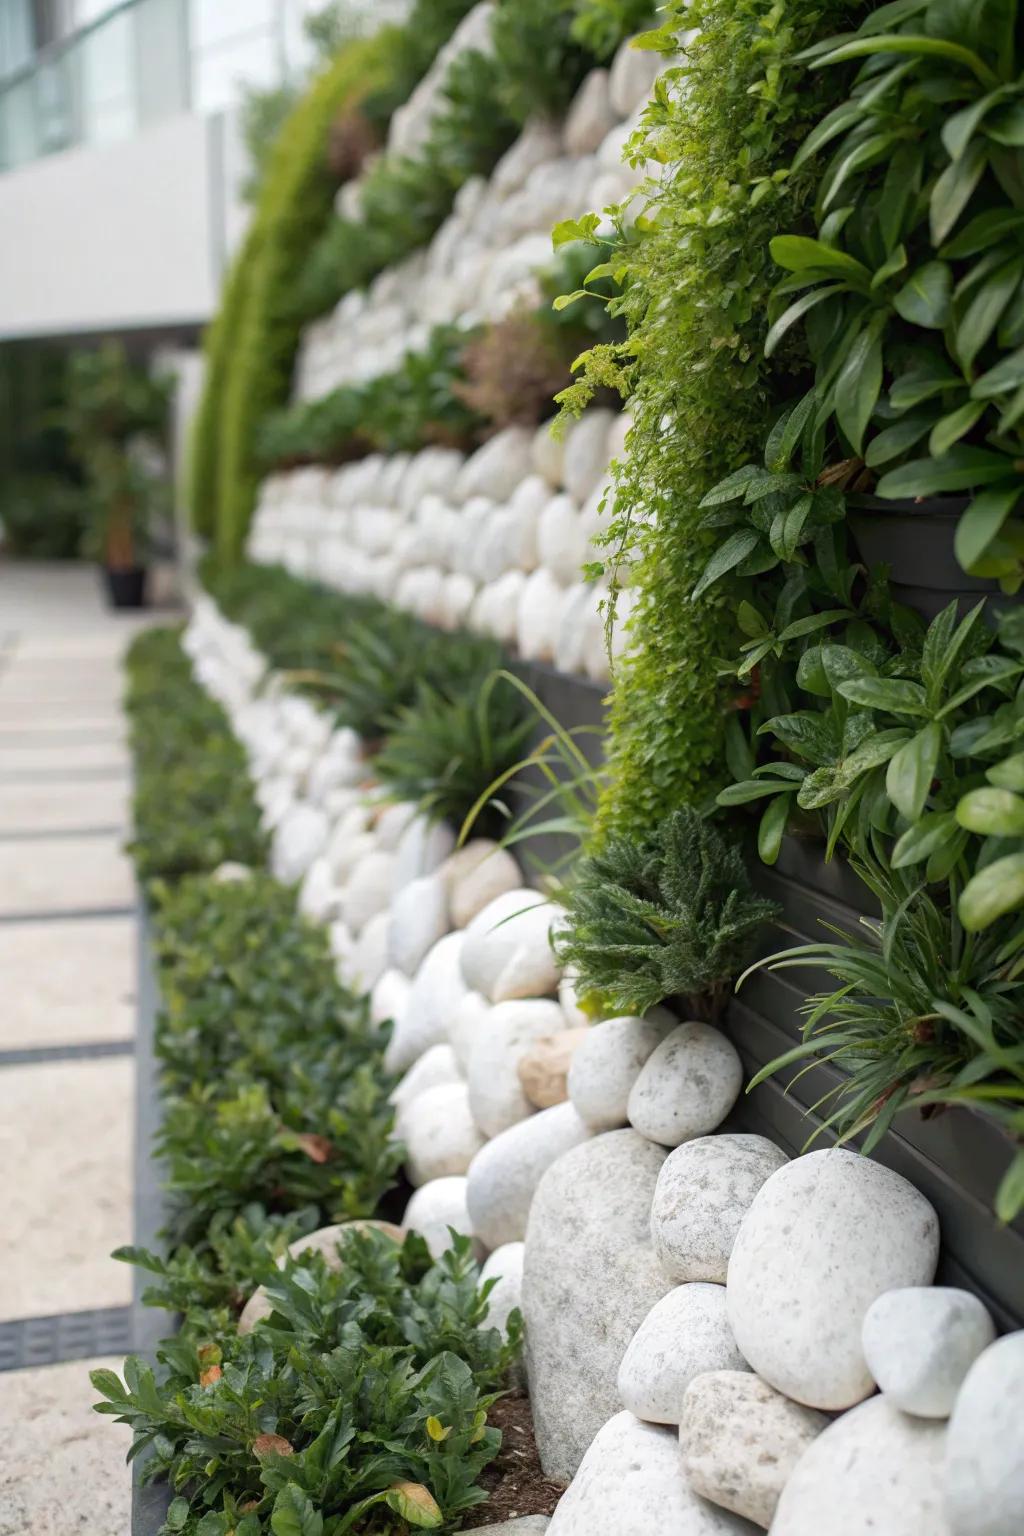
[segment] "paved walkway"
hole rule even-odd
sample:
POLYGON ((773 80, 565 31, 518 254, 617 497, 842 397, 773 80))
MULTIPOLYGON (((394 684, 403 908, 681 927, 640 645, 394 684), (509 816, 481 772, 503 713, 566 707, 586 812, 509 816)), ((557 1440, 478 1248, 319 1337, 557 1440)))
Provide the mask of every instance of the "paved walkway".
POLYGON ((132 1239, 133 1040, 136 944, 132 871, 122 851, 129 805, 129 769, 120 701, 120 657, 141 620, 105 610, 93 570, 0 564, 0 1536, 127 1536, 131 1522, 126 1430, 93 1413, 88 1369, 102 1363, 118 1367, 130 1341, 131 1270, 108 1259, 111 1249, 132 1239))

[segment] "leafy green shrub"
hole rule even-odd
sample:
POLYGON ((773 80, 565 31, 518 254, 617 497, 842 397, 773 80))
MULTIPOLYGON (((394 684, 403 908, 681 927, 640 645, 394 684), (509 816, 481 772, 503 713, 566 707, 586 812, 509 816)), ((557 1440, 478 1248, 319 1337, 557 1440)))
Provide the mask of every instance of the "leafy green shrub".
POLYGON ((157 1144, 176 1211, 173 1228, 181 1239, 195 1241, 218 1211, 239 1210, 256 1200, 274 1212, 315 1203, 325 1221, 371 1214, 396 1173, 401 1151, 388 1140, 393 1117, 385 1099, 390 1085, 381 1063, 387 1033, 370 1025, 366 1000, 349 994, 338 982, 325 931, 296 916, 293 894, 264 874, 235 884, 196 879, 158 893, 157 964, 164 1010, 158 1030, 157 1053, 163 1067, 164 1117, 157 1144))
POLYGON ((462 1238, 435 1264, 421 1239, 411 1234, 401 1246, 381 1232, 350 1233, 339 1246, 340 1266, 329 1269, 321 1253, 288 1260, 282 1271, 263 1271, 274 1313, 245 1337, 231 1330, 211 1340, 187 1320, 181 1337, 161 1346, 162 1380, 137 1358, 126 1362, 124 1384, 112 1371, 94 1371, 91 1381, 104 1398, 97 1409, 133 1426, 137 1445, 151 1448, 147 1477, 166 1475, 178 1495, 171 1507, 169 1528, 198 1536, 278 1536, 287 1531, 378 1532, 439 1527, 457 1519, 487 1497, 475 1480, 497 1452, 501 1434, 487 1425, 487 1415, 518 1346, 515 1327, 508 1343, 486 1324, 488 1287, 481 1287, 469 1240, 462 1238))
POLYGON ((33 559, 73 559, 81 554, 88 521, 87 499, 82 486, 71 479, 55 473, 19 474, 8 477, 0 486, 0 534, 5 552, 33 559))
POLYGON ((258 865, 264 857, 265 846, 242 747, 232 733, 223 711, 196 682, 175 630, 150 630, 136 638, 127 656, 128 688, 126 698, 135 764, 134 835, 131 852, 142 880, 173 879, 189 873, 210 871, 227 859, 258 865))
POLYGON ((600 850, 580 858, 567 889, 565 923, 554 943, 561 962, 576 975, 578 992, 610 1014, 641 1014, 666 998, 684 996, 689 1013, 716 1018, 727 1001, 733 979, 749 959, 759 928, 776 914, 776 906, 752 892, 739 850, 693 810, 684 807, 668 817, 655 832, 641 839, 613 833, 600 850))
POLYGON ((572 35, 598 59, 610 58, 624 39, 643 30, 653 18, 658 7, 652 0, 573 0, 575 15, 572 28, 572 35))
POLYGON ((781 234, 770 243, 774 260, 789 273, 774 291, 769 350, 798 322, 804 323, 815 362, 820 421, 834 416, 848 450, 882 473, 879 496, 910 499, 966 491, 974 496, 957 530, 957 552, 964 566, 1016 590, 1024 580, 1024 524, 1014 518, 1024 496, 1024 223, 1021 160, 1021 93, 1024 88, 1024 12, 1014 0, 962 4, 941 0, 911 0, 874 9, 857 32, 819 41, 802 55, 815 69, 864 60, 847 98, 814 128, 793 163, 799 172, 827 145, 832 158, 821 172, 816 205, 817 238, 781 234))
POLYGON ((787 346, 769 364, 762 358, 769 298, 777 276, 767 245, 780 228, 809 228, 816 180, 806 167, 787 177, 782 173, 811 127, 842 93, 843 81, 827 73, 808 77, 791 56, 830 29, 860 18, 866 7, 846 0, 706 0, 669 0, 661 40, 667 53, 678 49, 680 34, 694 29, 683 64, 662 77, 628 153, 632 164, 656 160, 663 168, 636 201, 647 215, 639 232, 627 235, 625 217, 606 254, 623 287, 611 307, 630 327, 627 343, 593 347, 564 403, 568 410, 582 408, 596 387, 617 387, 631 399, 633 418, 628 457, 617 475, 607 563, 615 585, 616 569, 626 564, 638 603, 631 625, 635 648, 618 663, 610 751, 614 780, 600 812, 599 835, 618 829, 639 835, 682 801, 701 802, 722 770, 729 711, 713 658, 729 654, 735 642, 727 592, 719 586, 693 602, 690 596, 716 540, 701 524, 700 499, 726 474, 760 453, 776 381, 807 365, 795 347, 787 346))

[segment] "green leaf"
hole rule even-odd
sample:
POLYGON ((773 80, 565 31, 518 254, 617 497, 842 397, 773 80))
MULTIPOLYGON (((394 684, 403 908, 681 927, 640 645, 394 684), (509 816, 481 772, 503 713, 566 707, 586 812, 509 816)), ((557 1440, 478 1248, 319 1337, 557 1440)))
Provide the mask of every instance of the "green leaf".
POLYGON ((741 529, 731 535, 719 549, 712 555, 691 595, 692 600, 699 598, 709 587, 748 557, 758 544, 760 537, 755 529, 741 529))
POLYGON ((906 743, 889 761, 886 777, 886 789, 890 799, 902 815, 910 822, 915 822, 921 815, 930 790, 942 744, 942 727, 932 721, 906 743))
POLYGON ((1005 98, 1007 87, 1002 87, 981 97, 947 119, 941 131, 942 142, 951 158, 955 161, 961 157, 979 125, 987 114, 1005 98))
POLYGON ((774 237, 769 244, 770 253, 774 262, 786 270, 803 273, 820 272, 824 275, 842 278, 864 291, 869 290, 872 274, 868 268, 849 254, 815 239, 803 236, 784 235, 774 237))
POLYGON ((985 403, 968 400, 955 410, 940 418, 933 427, 929 437, 929 449, 933 457, 940 457, 947 452, 965 435, 974 427, 987 408, 985 403))
POLYGON ((992 786, 973 790, 962 796, 955 811, 958 823, 967 830, 984 836, 1007 837, 1024 837, 1024 799, 1008 789, 992 786))
POLYGON ((971 392, 974 399, 989 399, 1017 389, 1024 384, 1024 346, 1003 359, 975 381, 971 392))
POLYGON ((165 1520, 167 1529, 174 1532, 182 1531, 188 1519, 190 1511, 189 1501, 182 1497, 176 1497, 172 1501, 166 1513, 165 1520))
POLYGON ((915 57, 941 59, 968 69, 984 86, 993 87, 999 84, 998 78, 977 54, 962 45, 931 37, 911 34, 883 34, 853 40, 843 44, 818 59, 813 67, 822 67, 852 59, 887 54, 907 54, 915 57))
POLYGON ((922 815, 898 840, 893 849, 891 862, 895 869, 903 868, 928 858, 947 841, 956 829, 956 821, 953 812, 933 812, 922 815))
POLYGON ((581 298, 593 297, 584 289, 578 289, 570 293, 558 295, 552 302, 552 308, 556 311, 561 312, 581 298))
POLYGON ((1024 903, 1024 854, 1018 853, 997 860, 972 877, 961 894, 958 905, 959 918, 967 932, 977 932, 989 926, 999 917, 1024 903))
POLYGON ((875 709, 896 714, 927 716, 929 712, 925 699, 924 689, 918 684, 910 681, 872 677, 860 677, 841 683, 837 691, 848 700, 864 708, 875 709))
POLYGON ((1006 456, 978 447, 959 445, 940 458, 911 461, 888 472, 879 482, 876 493, 884 499, 916 499, 946 492, 970 490, 1006 478, 1010 463, 1006 456))
POLYGON ((861 103, 847 100, 827 114, 806 137, 792 162, 791 173, 796 172, 810 157, 840 134, 860 120, 863 114, 861 103))
POLYGON ((1024 792, 1024 752, 1019 752, 986 770, 986 777, 992 784, 1005 789, 1024 792))
POLYGON ((960 159, 953 161, 937 179, 932 191, 930 210, 931 231, 933 244, 939 246, 947 239, 971 197, 987 165, 989 150, 983 141, 973 140, 960 159))
POLYGON ((790 797, 786 795, 778 795, 767 807, 760 820, 758 834, 758 852, 763 864, 772 865, 776 862, 788 819, 791 804, 790 797))
POLYGON ((812 389, 780 416, 769 433, 765 450, 765 465, 771 472, 780 473, 789 469, 793 453, 817 404, 817 392, 812 389))
POLYGON ((323 1536, 323 1517, 314 1507, 307 1495, 296 1484, 290 1483, 282 1488, 276 1497, 270 1521, 271 1529, 275 1536, 323 1536))
POLYGON ((905 247, 900 243, 890 254, 880 267, 875 271, 872 281, 872 290, 877 291, 892 277, 906 269, 908 259, 905 247))
POLYGON ((880 394, 883 374, 883 353, 879 327, 874 324, 858 335, 837 377, 835 391, 836 414, 840 426, 856 452, 861 454, 864 434, 880 394))
POLYGON ((902 412, 938 395, 953 387, 960 388, 963 384, 962 374, 953 372, 946 361, 930 356, 902 374, 895 380, 890 390, 890 400, 895 410, 902 412))
POLYGON ((990 250, 1008 235, 1012 234, 1024 227, 1024 214, 1012 208, 1002 207, 989 210, 973 218, 956 237, 943 246, 939 254, 945 259, 963 259, 990 250))
POLYGON ((765 357, 771 357, 786 334, 798 320, 823 301, 833 295, 844 291, 845 284, 827 283, 813 289, 789 306, 770 328, 765 341, 764 350, 765 357))
POLYGON ((903 454, 928 434, 932 423, 932 417, 907 417, 878 433, 866 447, 865 462, 869 467, 876 468, 903 454))
POLYGON ((552 240, 554 249, 558 250, 561 246, 579 241, 592 242, 600 224, 600 215, 590 212, 578 219, 567 219, 556 223, 552 231, 552 240))
POLYGON ((1000 111, 985 124, 985 133, 993 140, 1001 145, 1015 149, 1024 147, 1024 103, 1018 101, 1000 111))
POLYGON ((997 1189, 995 1200, 995 1212, 1000 1222, 1009 1223, 1015 1220, 1024 1206, 1024 1149, 1016 1152, 997 1189))
POLYGON ((1015 484, 1005 487, 993 487, 977 494, 957 522, 954 545, 956 557, 964 571, 970 571, 996 536, 1020 499, 1024 487, 1015 484))
POLYGON ((742 497, 750 483, 763 472, 756 465, 748 464, 733 472, 715 485, 699 502, 699 509, 713 508, 733 501, 742 497))
POLYGON ((952 271, 943 261, 930 261, 917 269, 893 298, 893 305, 899 315, 910 323, 932 329, 942 329, 948 321, 952 288, 952 271))
POLYGON ((1018 258, 1001 267, 977 290, 956 327, 956 350, 964 371, 969 372, 976 358, 994 331, 1024 273, 1024 258, 1018 258))
POLYGON ((443 1513, 430 1492, 424 1485, 412 1482, 402 1482, 389 1488, 385 1497, 386 1505, 416 1529, 437 1529, 444 1524, 443 1513))

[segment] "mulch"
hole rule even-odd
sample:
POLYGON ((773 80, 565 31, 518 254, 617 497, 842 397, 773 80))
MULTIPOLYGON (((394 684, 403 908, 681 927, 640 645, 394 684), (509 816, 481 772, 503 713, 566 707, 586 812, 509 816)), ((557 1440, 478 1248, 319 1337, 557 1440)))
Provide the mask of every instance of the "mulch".
POLYGON ((525 1392, 518 1390, 509 1393, 494 1404, 488 1414, 488 1423, 502 1431, 502 1447, 497 1457, 481 1474, 479 1481, 488 1493, 487 1502, 475 1507, 466 1518, 470 1525, 483 1527, 533 1514, 552 1515, 564 1487, 544 1477, 536 1447, 530 1403, 525 1392))

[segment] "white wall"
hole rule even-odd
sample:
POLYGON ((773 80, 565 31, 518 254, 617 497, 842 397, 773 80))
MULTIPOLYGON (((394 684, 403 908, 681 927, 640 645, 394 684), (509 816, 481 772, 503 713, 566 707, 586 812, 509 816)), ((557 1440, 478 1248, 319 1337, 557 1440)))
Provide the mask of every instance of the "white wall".
POLYGON ((209 318, 216 304, 223 261, 241 226, 237 206, 224 173, 224 119, 184 114, 164 121, 131 140, 103 147, 75 149, 45 158, 0 177, 0 338, 194 323, 209 318))

